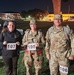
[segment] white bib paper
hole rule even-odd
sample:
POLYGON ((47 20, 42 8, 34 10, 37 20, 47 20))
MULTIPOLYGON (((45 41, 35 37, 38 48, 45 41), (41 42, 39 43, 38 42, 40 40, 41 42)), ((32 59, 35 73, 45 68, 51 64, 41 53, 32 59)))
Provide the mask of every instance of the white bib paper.
POLYGON ((36 48, 35 43, 31 43, 27 45, 27 50, 36 50, 36 48))
POLYGON ((16 50, 16 43, 7 43, 7 50, 16 50))
POLYGON ((68 67, 60 66, 59 69, 60 72, 68 74, 68 67))

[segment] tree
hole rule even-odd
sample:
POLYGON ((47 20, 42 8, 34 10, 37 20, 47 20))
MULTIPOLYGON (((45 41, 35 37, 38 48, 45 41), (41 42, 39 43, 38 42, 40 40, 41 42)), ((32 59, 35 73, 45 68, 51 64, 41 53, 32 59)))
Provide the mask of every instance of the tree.
POLYGON ((54 12, 54 14, 60 14, 61 8, 61 0, 52 0, 54 12))

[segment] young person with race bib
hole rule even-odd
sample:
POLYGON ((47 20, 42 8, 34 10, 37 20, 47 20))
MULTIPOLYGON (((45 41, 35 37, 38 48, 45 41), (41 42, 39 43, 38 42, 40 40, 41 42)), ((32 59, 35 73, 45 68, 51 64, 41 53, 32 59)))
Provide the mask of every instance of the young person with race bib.
POLYGON ((42 52, 43 54, 43 49, 45 41, 44 38, 43 33, 39 30, 37 30, 36 21, 33 17, 30 21, 30 28, 32 29, 28 29, 26 30, 24 35, 22 41, 23 46, 26 46, 24 56, 24 61, 26 68, 26 75, 33 75, 32 71, 33 63, 34 65, 35 71, 35 75, 38 75, 40 70, 42 67, 43 57, 42 52))

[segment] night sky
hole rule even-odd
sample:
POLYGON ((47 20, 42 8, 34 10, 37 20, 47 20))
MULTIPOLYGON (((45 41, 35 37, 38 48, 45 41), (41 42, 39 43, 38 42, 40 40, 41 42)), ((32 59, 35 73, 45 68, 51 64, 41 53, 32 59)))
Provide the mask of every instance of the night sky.
MULTIPOLYGON (((48 10, 49 12, 53 12, 53 9, 52 0, 0 0, 0 12, 4 12, 11 11, 17 12, 25 10, 26 11, 31 10, 36 8, 44 10, 48 10)), ((67 12, 68 10, 68 6, 70 9, 70 11, 74 11, 74 0, 69 0, 69 2, 62 2, 62 11, 67 12)), ((62 0, 62 1, 63 1, 64 0, 62 0)))

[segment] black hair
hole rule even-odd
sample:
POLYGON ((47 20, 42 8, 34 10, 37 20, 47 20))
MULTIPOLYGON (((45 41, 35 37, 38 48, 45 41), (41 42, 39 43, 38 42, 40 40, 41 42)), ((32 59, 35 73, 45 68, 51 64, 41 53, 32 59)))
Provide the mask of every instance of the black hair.
POLYGON ((3 28, 6 28, 8 24, 8 23, 7 19, 3 24, 3 28))
MULTIPOLYGON (((11 20, 7 20, 8 22, 9 23, 9 22, 13 22, 14 26, 15 25, 15 21, 11 20)), ((8 25, 8 24, 7 24, 7 25, 8 25)))

